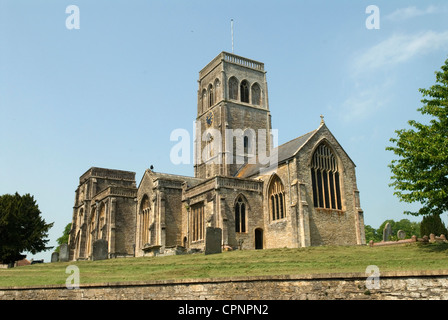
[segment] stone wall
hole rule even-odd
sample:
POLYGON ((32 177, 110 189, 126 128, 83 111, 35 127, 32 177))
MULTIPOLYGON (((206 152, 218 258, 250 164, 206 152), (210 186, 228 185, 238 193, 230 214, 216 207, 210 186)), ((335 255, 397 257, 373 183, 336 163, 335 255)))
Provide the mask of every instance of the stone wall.
POLYGON ((379 289, 367 289, 366 284, 366 274, 362 273, 336 274, 321 274, 293 276, 289 275, 279 276, 261 276, 206 279, 188 279, 119 283, 88 284, 80 285, 79 289, 68 289, 63 285, 51 285, 35 287, 0 287, 0 300, 16 299, 23 300, 29 300, 33 299, 46 300, 68 299, 75 300, 110 300, 140 300, 144 299, 155 300, 278 300, 386 300, 417 299, 444 300, 448 299, 448 269, 437 271, 422 271, 384 272, 379 275, 379 289))

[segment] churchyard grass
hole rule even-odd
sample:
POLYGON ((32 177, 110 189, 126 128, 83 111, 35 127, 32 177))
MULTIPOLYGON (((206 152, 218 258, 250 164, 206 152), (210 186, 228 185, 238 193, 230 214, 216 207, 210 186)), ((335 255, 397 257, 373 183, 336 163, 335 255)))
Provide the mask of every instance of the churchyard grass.
POLYGON ((65 272, 68 265, 75 265, 79 268, 80 284, 113 282, 161 280, 196 278, 212 278, 238 276, 287 275, 358 272, 365 273, 367 266, 374 265, 378 267, 380 272, 391 271, 430 270, 448 269, 448 243, 434 243, 426 244, 414 243, 401 245, 377 247, 361 246, 327 246, 292 249, 239 250, 210 255, 198 254, 158 257, 120 258, 100 261, 86 261, 64 262, 37 264, 8 269, 0 269, 0 286, 25 286, 65 284, 69 274, 65 272))

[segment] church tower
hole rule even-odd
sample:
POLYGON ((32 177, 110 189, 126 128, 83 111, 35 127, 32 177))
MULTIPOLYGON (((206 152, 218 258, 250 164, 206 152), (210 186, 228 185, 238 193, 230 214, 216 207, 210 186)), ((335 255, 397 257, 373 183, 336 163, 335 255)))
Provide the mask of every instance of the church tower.
POLYGON ((195 178, 209 178, 217 175, 226 176, 235 176, 246 163, 257 163, 260 157, 268 156, 271 145, 271 118, 269 108, 266 75, 263 63, 222 51, 218 56, 205 66, 199 73, 199 81, 195 141, 195 178))

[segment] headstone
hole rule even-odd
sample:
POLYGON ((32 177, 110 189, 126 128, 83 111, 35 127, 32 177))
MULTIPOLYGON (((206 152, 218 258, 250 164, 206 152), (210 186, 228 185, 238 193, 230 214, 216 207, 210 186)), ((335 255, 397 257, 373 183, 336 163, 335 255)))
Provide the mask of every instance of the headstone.
POLYGON ((428 241, 432 242, 435 242, 435 236, 432 232, 430 235, 430 240, 428 241))
POLYGON ((390 237, 392 232, 390 223, 387 223, 384 228, 383 231, 383 241, 389 241, 390 237))
POLYGON ((221 253, 222 251, 222 229, 220 228, 208 227, 206 228, 205 247, 205 255, 210 254, 221 253))
POLYGON ((68 262, 69 260, 69 249, 68 244, 62 244, 61 246, 60 244, 59 257, 59 261, 62 262, 68 262))
POLYGON ((402 230, 398 230, 397 234, 397 238, 400 240, 401 240, 405 239, 406 235, 406 233, 402 230))
POLYGON ((57 252, 53 252, 51 256, 51 260, 52 264, 54 262, 58 262, 59 260, 59 253, 57 252))
POLYGON ((92 260, 104 260, 108 258, 108 243, 106 240, 100 239, 93 242, 92 260))

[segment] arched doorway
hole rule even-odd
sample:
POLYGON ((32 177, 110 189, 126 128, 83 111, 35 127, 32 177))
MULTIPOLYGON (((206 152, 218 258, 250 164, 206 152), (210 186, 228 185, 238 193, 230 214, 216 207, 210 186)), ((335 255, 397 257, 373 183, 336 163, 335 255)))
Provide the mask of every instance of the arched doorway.
POLYGON ((259 228, 255 229, 255 249, 263 249, 263 229, 259 228))

